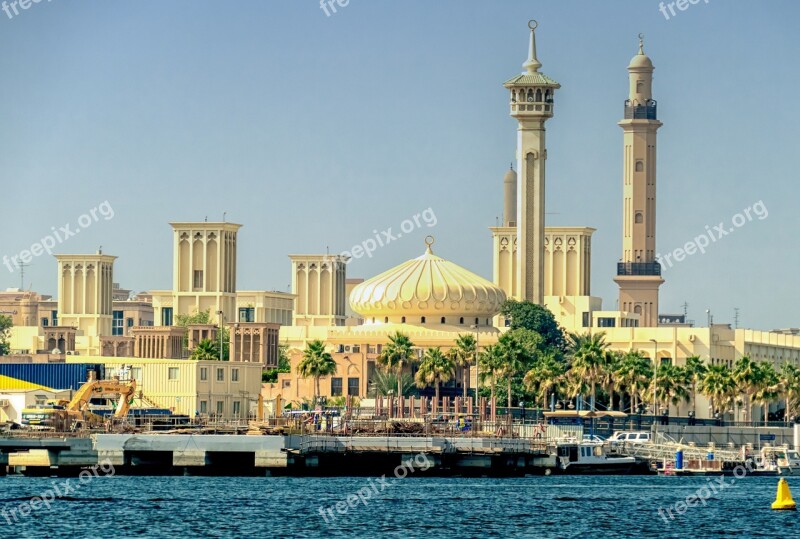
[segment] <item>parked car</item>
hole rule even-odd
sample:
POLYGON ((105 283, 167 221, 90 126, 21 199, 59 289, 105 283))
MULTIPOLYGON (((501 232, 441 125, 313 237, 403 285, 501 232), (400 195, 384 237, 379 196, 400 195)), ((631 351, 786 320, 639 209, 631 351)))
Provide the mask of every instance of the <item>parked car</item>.
POLYGON ((614 444, 615 443, 642 444, 651 442, 651 433, 648 431, 615 431, 612 436, 608 438, 607 442, 614 444))

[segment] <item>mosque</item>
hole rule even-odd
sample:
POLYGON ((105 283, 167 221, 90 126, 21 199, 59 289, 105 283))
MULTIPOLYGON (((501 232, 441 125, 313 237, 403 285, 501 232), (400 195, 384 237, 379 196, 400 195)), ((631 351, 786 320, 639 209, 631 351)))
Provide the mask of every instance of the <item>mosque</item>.
MULTIPOLYGON (((742 355, 780 365, 787 361, 800 365, 800 337, 789 331, 754 331, 717 323, 698 328, 683 316, 659 314, 659 290, 664 281, 656 254, 656 178, 657 132, 661 125, 652 86, 654 66, 642 43, 628 66, 630 86, 623 110, 622 249, 614 280, 619 287, 618 310, 603 310, 602 299, 591 295, 592 227, 545 227, 546 148, 545 123, 554 116, 556 93, 562 86, 542 72, 536 49, 536 22, 531 22, 525 71, 505 81, 511 115, 518 127, 516 165, 503 177, 503 226, 491 227, 493 272, 491 281, 436 255, 435 239, 428 236, 421 255, 367 280, 347 278, 347 259, 340 255, 290 254, 292 292, 239 291, 236 284, 238 224, 225 222, 173 223, 173 289, 148 291, 127 302, 114 300, 113 255, 57 255, 59 286, 57 300, 16 291, 6 301, 0 293, 0 308, 13 309, 12 352, 51 350, 84 356, 84 360, 122 362, 125 358, 186 359, 181 344, 183 329, 173 327, 179 316, 208 310, 210 323, 191 328, 189 346, 204 338, 215 338, 219 321, 231 328, 231 361, 277 366, 277 342, 289 346, 293 372, 280 374, 276 383, 263 386, 264 395, 298 403, 313 396, 313 381, 298 376, 296 367, 309 340, 325 341, 338 366, 336 374, 320 381, 322 396, 366 396, 376 373, 376 360, 389 336, 397 331, 407 334, 419 352, 431 347, 451 347, 460 334, 473 333, 480 349, 495 343, 507 326, 499 311, 508 297, 546 306, 565 330, 572 332, 604 332, 611 349, 625 352, 634 349, 657 361, 682 365, 689 356, 698 355, 710 364, 731 364, 742 355)), ((711 416, 707 401, 698 395, 698 418, 711 416)), ((461 393, 462 372, 457 372, 449 390, 461 393)), ((670 414, 686 415, 688 405, 672 406, 670 414)), ((474 366, 465 377, 471 387, 477 382, 474 366)), ((202 396, 192 396, 202 409, 202 396)), ((198 383, 209 383, 199 372, 198 383)))

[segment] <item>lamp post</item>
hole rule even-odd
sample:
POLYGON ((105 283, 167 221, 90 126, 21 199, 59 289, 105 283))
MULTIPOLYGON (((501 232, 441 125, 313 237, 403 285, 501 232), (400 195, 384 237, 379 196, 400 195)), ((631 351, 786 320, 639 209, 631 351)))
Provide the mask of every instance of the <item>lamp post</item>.
POLYGON ((469 327, 475 332, 475 341, 476 345, 475 350, 475 365, 476 373, 475 396, 475 410, 477 411, 479 404, 479 398, 478 394, 479 386, 479 362, 478 358, 479 344, 479 336, 478 327, 475 323, 469 327))
POLYGON ((218 310, 217 313, 219 321, 219 338, 220 342, 219 353, 219 360, 223 362, 223 338, 224 318, 224 314, 222 310, 218 310))
POLYGON ((657 412, 657 381, 658 367, 659 369, 657 354, 658 343, 656 339, 650 339, 650 342, 654 343, 653 358, 654 373, 653 378, 653 423, 655 431, 657 432, 657 426, 655 417, 657 412))

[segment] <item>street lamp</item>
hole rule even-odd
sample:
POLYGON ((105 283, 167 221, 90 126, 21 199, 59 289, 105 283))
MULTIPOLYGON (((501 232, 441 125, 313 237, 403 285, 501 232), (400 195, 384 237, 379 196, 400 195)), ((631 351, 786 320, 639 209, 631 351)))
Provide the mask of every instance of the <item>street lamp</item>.
POLYGON ((657 353, 658 343, 656 339, 650 339, 650 342, 654 343, 653 358, 654 371, 653 380, 653 424, 656 431, 657 431, 657 427, 655 418, 657 411, 657 375, 659 366, 658 363, 657 353))
POLYGON ((478 360, 479 342, 479 338, 478 325, 474 324, 469 327, 475 332, 475 365, 476 373, 475 396, 475 408, 477 411, 478 405, 479 375, 479 364, 478 360))

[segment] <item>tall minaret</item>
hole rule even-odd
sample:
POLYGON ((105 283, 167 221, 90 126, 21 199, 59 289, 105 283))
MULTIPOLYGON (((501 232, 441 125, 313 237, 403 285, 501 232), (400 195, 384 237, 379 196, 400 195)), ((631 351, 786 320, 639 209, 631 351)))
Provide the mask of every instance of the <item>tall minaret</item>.
POLYGON ((640 327, 654 327, 658 325, 658 303, 659 287, 664 281, 661 277, 661 268, 656 259, 656 165, 657 130, 663 125, 657 118, 657 103, 652 98, 653 63, 643 50, 643 37, 640 33, 639 52, 631 61, 628 67, 630 83, 629 97, 625 102, 625 116, 619 123, 624 132, 623 187, 623 251, 615 280, 619 287, 619 310, 640 314, 640 327))
POLYGON ((545 163, 547 156, 545 141, 545 122, 553 116, 554 93, 561 85, 538 71, 541 66, 536 54, 535 30, 539 24, 535 21, 529 21, 530 41, 528 60, 523 64, 525 72, 507 81, 504 86, 511 91, 510 115, 518 121, 517 166, 518 175, 517 194, 517 215, 516 222, 518 243, 517 254, 517 288, 519 299, 526 300, 542 305, 544 300, 545 191, 545 163))

